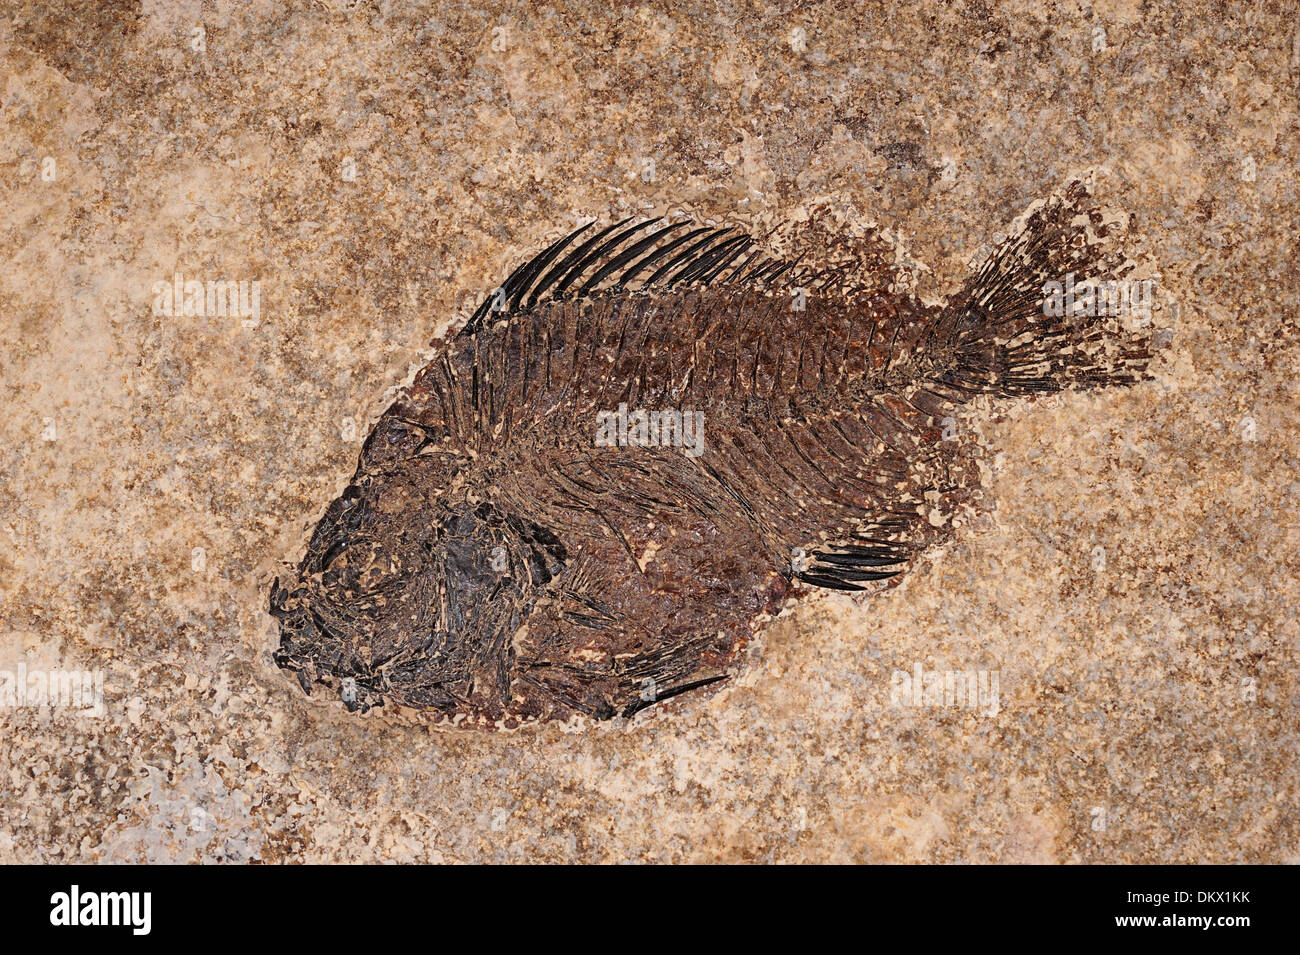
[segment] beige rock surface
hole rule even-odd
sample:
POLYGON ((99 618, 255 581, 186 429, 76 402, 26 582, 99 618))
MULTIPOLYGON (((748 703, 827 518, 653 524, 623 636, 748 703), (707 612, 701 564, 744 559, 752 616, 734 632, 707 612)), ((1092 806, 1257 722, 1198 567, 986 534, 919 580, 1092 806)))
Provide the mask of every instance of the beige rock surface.
POLYGON ((101 671, 104 714, 38 705, 0 708, 0 861, 459 861, 1278 862, 1298 859, 1297 685, 1300 451, 1296 241, 1300 38, 1291 5, 1280 3, 938 3, 473 5, 469 4, 0 1, 0 384, 0 671, 101 671), (575 220, 673 208, 769 228, 828 198, 901 234, 929 298, 949 293, 994 233, 1073 173, 1088 167, 1148 238, 1174 336, 1149 385, 1025 404, 997 403, 963 420, 990 444, 988 511, 884 597, 806 600, 769 627, 731 689, 579 732, 453 733, 307 698, 272 663, 266 586, 340 487, 384 395, 420 364, 430 338, 522 256, 575 220), (154 282, 185 278, 260 281, 260 318, 154 316, 154 282), (891 677, 921 667, 998 673, 997 709, 892 705, 891 677))

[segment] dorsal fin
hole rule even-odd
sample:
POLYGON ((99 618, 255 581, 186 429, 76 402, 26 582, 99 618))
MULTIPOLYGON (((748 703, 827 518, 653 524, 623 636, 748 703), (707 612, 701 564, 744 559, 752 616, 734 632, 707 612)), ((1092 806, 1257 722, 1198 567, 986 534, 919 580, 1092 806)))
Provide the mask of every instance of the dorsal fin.
POLYGON ((503 318, 546 302, 584 298, 605 292, 665 291, 692 285, 742 284, 765 288, 793 287, 805 273, 795 270, 796 263, 777 260, 756 249, 754 237, 730 227, 695 226, 689 219, 655 227, 664 221, 661 216, 632 224, 631 218, 597 230, 575 246, 575 242, 597 225, 592 221, 565 236, 519 267, 480 304, 460 334, 470 334, 482 328, 490 317, 503 318))

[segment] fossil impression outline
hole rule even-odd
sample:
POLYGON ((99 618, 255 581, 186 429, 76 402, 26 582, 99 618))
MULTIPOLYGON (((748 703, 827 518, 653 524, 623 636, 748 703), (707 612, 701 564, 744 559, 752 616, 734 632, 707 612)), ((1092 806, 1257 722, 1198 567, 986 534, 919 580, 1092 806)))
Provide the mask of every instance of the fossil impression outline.
MULTIPOLYGON (((1082 179, 1034 205, 956 293, 934 306, 892 287, 887 262, 816 268, 767 254, 752 237, 731 229, 655 219, 579 228, 518 267, 399 395, 366 437, 352 481, 319 521, 294 576, 271 586, 270 611, 280 623, 276 663, 295 673, 304 690, 327 685, 354 711, 391 701, 455 723, 513 728, 525 722, 624 715, 727 679, 756 629, 778 612, 794 587, 868 591, 892 585, 919 553, 950 536, 954 511, 978 499, 977 457, 969 440, 944 434, 943 420, 976 395, 1014 397, 1137 382, 1150 362, 1149 332, 1134 332, 1102 308, 1045 308, 1044 290, 1064 282, 1118 283, 1133 271, 1122 226, 1103 215, 1082 179)), ((881 251, 883 239, 873 233, 859 247, 881 251)))

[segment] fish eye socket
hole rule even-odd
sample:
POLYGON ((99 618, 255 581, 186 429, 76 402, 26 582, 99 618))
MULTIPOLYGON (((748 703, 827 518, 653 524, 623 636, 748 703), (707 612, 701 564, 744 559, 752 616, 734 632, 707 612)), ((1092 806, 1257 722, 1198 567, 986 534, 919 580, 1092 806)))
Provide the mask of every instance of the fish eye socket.
POLYGON ((371 594, 382 591, 405 576, 410 569, 401 558, 371 539, 336 542, 322 557, 322 571, 325 582, 348 592, 371 594))
POLYGON ((403 580, 408 576, 405 567, 390 557, 384 556, 364 568, 357 577, 359 591, 366 593, 376 593, 389 588, 394 584, 403 580))

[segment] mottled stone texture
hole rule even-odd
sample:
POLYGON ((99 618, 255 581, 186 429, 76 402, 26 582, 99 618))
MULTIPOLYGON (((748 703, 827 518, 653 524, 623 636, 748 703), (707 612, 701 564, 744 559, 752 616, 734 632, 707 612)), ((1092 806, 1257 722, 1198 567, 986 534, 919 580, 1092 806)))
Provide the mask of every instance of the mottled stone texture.
POLYGON ((32 707, 0 711, 0 859, 223 861, 1295 861, 1297 847, 1298 455, 1297 107, 1300 42, 1289 3, 662 4, 440 5, 4 1, 0 33, 0 315, 3 322, 0 496, 0 668, 102 670, 105 715, 32 707), (313 701, 271 664, 265 589, 351 472, 361 436, 438 332, 517 260, 578 219, 678 208, 767 230, 829 200, 852 222, 875 220, 901 233, 926 298, 952 291, 981 247, 1029 203, 1091 166, 1106 198, 1146 234, 1174 335, 1150 385, 1015 406, 995 402, 960 420, 988 443, 988 512, 881 598, 809 598, 771 626, 730 690, 582 731, 443 732, 391 712, 350 717, 337 702, 313 701), (999 712, 891 706, 891 674, 922 667, 998 671, 999 712), (174 277, 260 281, 261 318, 154 315, 154 284, 174 277))

